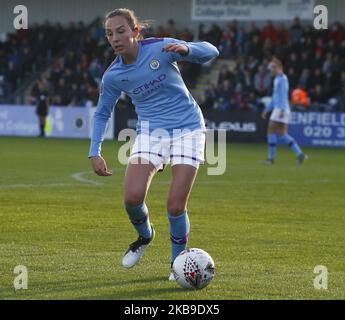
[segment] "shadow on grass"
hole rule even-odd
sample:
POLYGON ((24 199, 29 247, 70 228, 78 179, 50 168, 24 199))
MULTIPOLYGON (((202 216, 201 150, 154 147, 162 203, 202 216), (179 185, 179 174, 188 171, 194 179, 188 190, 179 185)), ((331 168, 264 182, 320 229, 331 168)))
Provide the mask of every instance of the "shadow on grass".
MULTIPOLYGON (((21 292, 18 296, 14 290, 0 289, 0 292, 7 293, 12 296, 13 292, 13 299, 19 298, 36 299, 37 296, 41 297, 43 295, 54 295, 61 293, 61 299, 120 299, 123 300, 136 298, 141 299, 145 299, 149 294, 152 299, 152 296, 158 296, 157 299, 165 297, 159 297, 160 295, 165 293, 184 292, 191 291, 178 287, 173 287, 157 288, 153 283, 160 283, 177 286, 177 284, 168 281, 167 277, 157 276, 130 280, 110 281, 105 281, 105 279, 92 279, 88 282, 84 281, 68 281, 44 282, 36 285, 32 284, 29 292, 21 292), (98 295, 92 295, 92 293, 80 293, 79 297, 75 297, 80 290, 91 290, 93 289, 100 290, 109 288, 114 287, 114 293, 102 294, 100 291, 98 295), (133 287, 134 285, 147 284, 147 289, 141 289, 133 287), (125 290, 126 286, 131 287, 131 290, 125 290), (116 287, 121 286, 120 290, 116 291, 116 287)), ((53 299, 60 299, 59 297, 54 297, 53 299)), ((10 299, 12 297, 6 297, 10 299)))

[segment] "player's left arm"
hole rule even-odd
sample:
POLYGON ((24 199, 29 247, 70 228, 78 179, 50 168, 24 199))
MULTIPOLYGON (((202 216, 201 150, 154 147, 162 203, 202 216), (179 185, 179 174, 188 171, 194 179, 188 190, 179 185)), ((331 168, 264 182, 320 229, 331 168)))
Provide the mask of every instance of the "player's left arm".
POLYGON ((171 38, 167 38, 165 44, 162 49, 163 52, 171 53, 170 54, 173 61, 185 61, 202 64, 211 60, 218 56, 219 52, 217 48, 208 42, 205 41, 201 42, 188 42, 171 38))

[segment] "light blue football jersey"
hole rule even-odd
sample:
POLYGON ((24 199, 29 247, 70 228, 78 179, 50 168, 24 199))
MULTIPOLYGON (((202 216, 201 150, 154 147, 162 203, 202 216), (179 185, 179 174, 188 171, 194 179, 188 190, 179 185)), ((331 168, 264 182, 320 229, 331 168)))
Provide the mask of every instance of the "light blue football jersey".
POLYGON ((136 62, 132 64, 124 64, 121 55, 116 58, 103 75, 97 108, 94 115, 93 128, 89 157, 101 155, 101 147, 107 122, 121 93, 125 92, 131 98, 138 116, 137 133, 141 132, 141 122, 149 123, 149 133, 157 129, 164 129, 172 135, 174 129, 205 130, 204 119, 200 108, 185 85, 177 65, 176 61, 187 61, 197 63, 204 63, 216 57, 219 53, 216 47, 207 42, 187 42, 171 38, 148 38, 138 42, 138 53, 136 62), (168 52, 162 52, 162 48, 169 43, 181 43, 187 45, 189 49, 188 54, 183 56, 178 53, 168 52))
POLYGON ((275 77, 274 82, 273 93, 271 101, 268 106, 267 105, 266 111, 270 111, 274 108, 276 108, 281 110, 285 110, 290 108, 289 103, 289 82, 287 76, 284 74, 280 74, 275 77))

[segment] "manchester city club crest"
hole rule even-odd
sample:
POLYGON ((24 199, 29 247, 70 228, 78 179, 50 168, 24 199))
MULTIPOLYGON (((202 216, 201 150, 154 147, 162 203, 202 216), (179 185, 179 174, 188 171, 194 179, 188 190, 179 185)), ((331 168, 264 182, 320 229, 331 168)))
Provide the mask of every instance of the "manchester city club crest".
POLYGON ((155 59, 151 61, 150 64, 150 68, 154 70, 157 70, 158 69, 160 65, 158 60, 155 59))

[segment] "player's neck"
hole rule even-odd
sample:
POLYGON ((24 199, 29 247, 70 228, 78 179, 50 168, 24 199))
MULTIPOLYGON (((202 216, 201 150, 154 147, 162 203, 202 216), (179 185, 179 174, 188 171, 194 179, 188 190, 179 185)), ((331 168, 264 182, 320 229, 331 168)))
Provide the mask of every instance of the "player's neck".
POLYGON ((128 51, 125 55, 122 55, 122 59, 124 64, 132 64, 136 62, 138 54, 138 50, 139 46, 137 41, 134 41, 132 49, 128 51))

